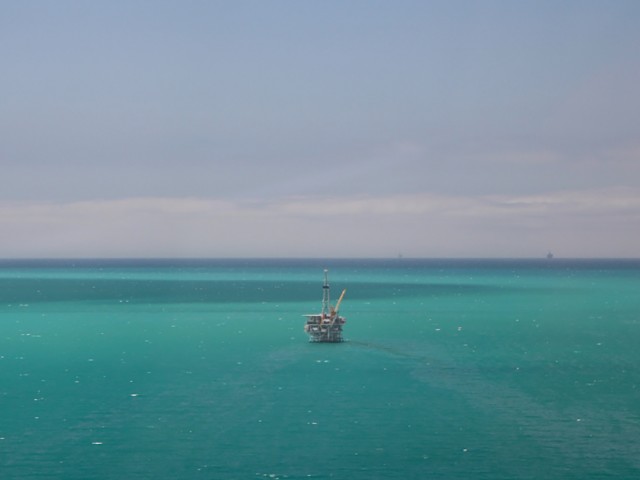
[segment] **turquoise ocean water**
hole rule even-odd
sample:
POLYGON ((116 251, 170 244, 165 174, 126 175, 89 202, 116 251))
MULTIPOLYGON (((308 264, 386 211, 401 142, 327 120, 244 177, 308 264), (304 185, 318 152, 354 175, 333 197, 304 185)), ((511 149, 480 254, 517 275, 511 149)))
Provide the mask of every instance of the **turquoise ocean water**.
POLYGON ((640 261, 586 260, 220 260, 0 261, 0 478, 5 479, 327 479, 571 479, 640 478, 640 261), (302 314, 319 312, 324 268, 329 268, 333 297, 348 288, 340 313, 347 318, 344 344, 308 344, 302 314))

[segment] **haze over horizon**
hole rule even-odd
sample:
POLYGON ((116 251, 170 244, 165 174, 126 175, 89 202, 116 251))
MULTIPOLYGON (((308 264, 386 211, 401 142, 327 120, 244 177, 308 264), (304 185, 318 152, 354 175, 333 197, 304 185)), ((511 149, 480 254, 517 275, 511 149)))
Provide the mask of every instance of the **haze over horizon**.
POLYGON ((0 258, 137 257, 391 257, 543 257, 550 250, 560 257, 640 257, 640 30, 640 1, 363 1, 186 1, 34 2, 0 1, 0 50, 2 58, 0 125, 0 258))

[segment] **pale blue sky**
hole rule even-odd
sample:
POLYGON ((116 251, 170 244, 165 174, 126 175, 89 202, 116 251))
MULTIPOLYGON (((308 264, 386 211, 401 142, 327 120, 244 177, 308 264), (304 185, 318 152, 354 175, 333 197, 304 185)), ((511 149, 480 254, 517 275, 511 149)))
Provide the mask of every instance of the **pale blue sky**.
POLYGON ((640 2, 634 1, 138 1, 0 1, 0 164, 0 256, 392 256, 402 251, 406 256, 543 256, 549 248, 564 256, 640 256, 640 2), (328 231, 321 243, 306 232, 328 231))

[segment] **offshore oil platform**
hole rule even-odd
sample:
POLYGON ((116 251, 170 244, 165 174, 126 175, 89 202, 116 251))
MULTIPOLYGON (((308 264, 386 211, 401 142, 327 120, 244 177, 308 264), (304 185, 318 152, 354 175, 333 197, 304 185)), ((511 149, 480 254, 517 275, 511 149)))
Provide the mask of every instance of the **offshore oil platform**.
POLYGON ((335 307, 330 305, 330 288, 328 280, 328 272, 325 268, 324 273, 324 277, 322 307, 321 313, 305 315, 308 319, 304 328, 309 336, 309 342, 339 343, 343 341, 342 332, 343 325, 347 322, 344 317, 339 316, 339 308, 347 289, 343 290, 335 307))

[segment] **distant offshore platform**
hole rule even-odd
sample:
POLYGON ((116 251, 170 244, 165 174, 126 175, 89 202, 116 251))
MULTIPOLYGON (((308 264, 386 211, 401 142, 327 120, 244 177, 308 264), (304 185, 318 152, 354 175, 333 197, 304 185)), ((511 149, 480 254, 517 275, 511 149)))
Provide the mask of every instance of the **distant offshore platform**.
POLYGON ((311 314, 305 315, 307 319, 304 329, 309 336, 309 342, 337 343, 343 341, 342 332, 343 326, 347 321, 344 317, 339 316, 339 308, 347 290, 343 290, 335 307, 330 305, 330 288, 328 280, 328 272, 325 268, 324 273, 322 308, 320 314, 311 314))

